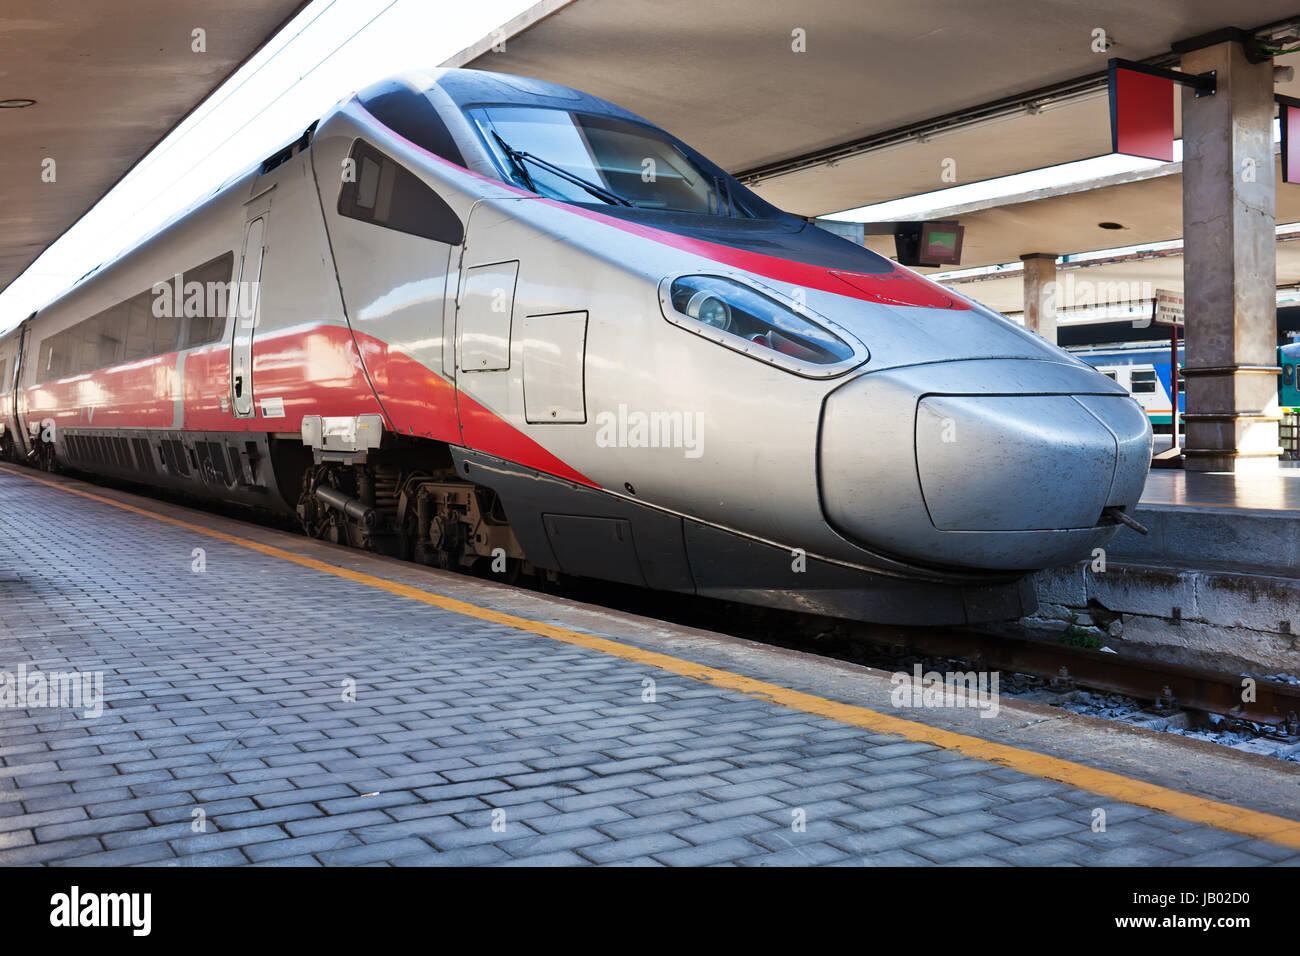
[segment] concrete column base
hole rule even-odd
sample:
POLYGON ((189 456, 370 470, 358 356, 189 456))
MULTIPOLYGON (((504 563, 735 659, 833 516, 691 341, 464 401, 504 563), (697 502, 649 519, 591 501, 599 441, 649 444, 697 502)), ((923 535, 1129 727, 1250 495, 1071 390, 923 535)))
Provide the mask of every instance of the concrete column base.
POLYGON ((1189 471, 1244 474, 1269 474, 1278 472, 1280 467, 1278 458, 1271 456, 1254 457, 1228 456, 1214 450, 1184 449, 1184 469, 1189 471))
POLYGON ((1279 443, 1280 412, 1277 404, 1276 377, 1280 370, 1272 366, 1228 366, 1217 368, 1187 368, 1187 403, 1190 410, 1185 414, 1186 428, 1185 468, 1200 471, 1251 471, 1274 470, 1282 450, 1279 443))

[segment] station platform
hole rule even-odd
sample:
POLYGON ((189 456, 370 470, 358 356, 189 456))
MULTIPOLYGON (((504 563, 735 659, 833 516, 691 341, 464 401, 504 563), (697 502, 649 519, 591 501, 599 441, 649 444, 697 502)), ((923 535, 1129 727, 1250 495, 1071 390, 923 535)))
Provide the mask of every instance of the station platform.
POLYGON ((1150 530, 1145 536, 1125 527, 1118 533, 1107 550, 1116 558, 1152 562, 1179 567, 1257 571, 1287 577, 1300 576, 1300 467, 1284 462, 1276 472, 1265 474, 1202 473, 1173 469, 1153 469, 1149 474, 1135 517, 1150 530))
POLYGON ((1036 576, 1039 610, 1024 622, 1032 630, 1054 630, 1080 623, 1104 641, 1123 641, 1135 652, 1167 661, 1237 669, 1250 674, 1300 674, 1300 463, 1286 462, 1267 474, 1202 473, 1173 469, 1151 471, 1134 517, 1149 530, 1147 535, 1122 527, 1105 549, 1104 570, 1089 561, 1041 572, 1036 576))
POLYGON ((337 547, 281 531, 37 472, 0 466, 0 672, 98 674, 103 696, 56 708, 33 697, 0 705, 0 865, 1044 865, 1259 865, 1300 863, 1300 767, 1006 698, 993 712, 966 706, 894 706, 899 681, 886 672, 683 627, 337 547))
POLYGON ((1141 500, 1143 506, 1175 506, 1187 508, 1220 508, 1241 510, 1286 512, 1300 510, 1300 462, 1282 462, 1275 473, 1261 474, 1242 474, 1186 471, 1181 469, 1153 469, 1149 474, 1141 500))

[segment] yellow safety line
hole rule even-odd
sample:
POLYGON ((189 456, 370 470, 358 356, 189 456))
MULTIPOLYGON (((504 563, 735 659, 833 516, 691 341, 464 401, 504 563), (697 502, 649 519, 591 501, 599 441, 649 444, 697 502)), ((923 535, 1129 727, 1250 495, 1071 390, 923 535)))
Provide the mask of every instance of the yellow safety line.
POLYGON ((1147 807, 1185 820, 1300 849, 1300 822, 1203 798, 1086 765, 903 719, 856 705, 839 702, 750 677, 562 627, 512 615, 342 567, 208 528, 7 468, 0 470, 143 516, 302 566, 471 618, 498 624, 669 672, 867 730, 929 744, 1127 803, 1147 807))

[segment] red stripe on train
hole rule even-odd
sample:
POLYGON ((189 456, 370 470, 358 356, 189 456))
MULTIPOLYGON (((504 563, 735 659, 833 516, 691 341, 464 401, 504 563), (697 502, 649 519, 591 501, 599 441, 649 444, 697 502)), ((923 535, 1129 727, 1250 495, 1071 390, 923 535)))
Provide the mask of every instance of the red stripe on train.
MULTIPOLYGON (((58 428, 174 428, 176 400, 184 387, 183 432, 299 432, 303 415, 344 416, 381 413, 349 330, 341 326, 318 326, 265 333, 255 339, 253 349, 254 418, 235 418, 229 404, 229 345, 222 343, 187 352, 181 374, 177 372, 177 352, 26 388, 27 420, 52 419, 58 428), (262 399, 279 399, 284 415, 267 419, 262 413, 262 399)), ((387 418, 398 433, 460 445, 591 487, 600 487, 490 409, 456 389, 452 383, 411 356, 374 337, 358 332, 356 336, 387 418)))

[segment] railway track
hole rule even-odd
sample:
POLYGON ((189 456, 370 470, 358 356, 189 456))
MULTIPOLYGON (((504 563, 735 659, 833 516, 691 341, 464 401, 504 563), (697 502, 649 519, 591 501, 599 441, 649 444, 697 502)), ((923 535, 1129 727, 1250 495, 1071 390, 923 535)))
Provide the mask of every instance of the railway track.
POLYGON ((1156 661, 1025 638, 980 632, 927 630, 908 635, 911 650, 969 662, 973 670, 994 670, 1039 676, 1065 685, 1127 696, 1152 703, 1158 712, 1199 711, 1270 727, 1289 737, 1300 735, 1300 686, 1184 665, 1156 661))
POLYGON ((1076 689, 1121 695, 1148 703, 1153 714, 1171 714, 1179 711, 1220 716, 1284 738, 1300 738, 1300 686, 1201 667, 1170 663, 985 630, 888 626, 772 611, 693 598, 665 601, 661 594, 647 600, 633 589, 583 584, 571 584, 570 591, 585 601, 783 646, 888 669, 920 659, 955 661, 968 670, 1026 675, 1041 678, 1062 691, 1076 689))

